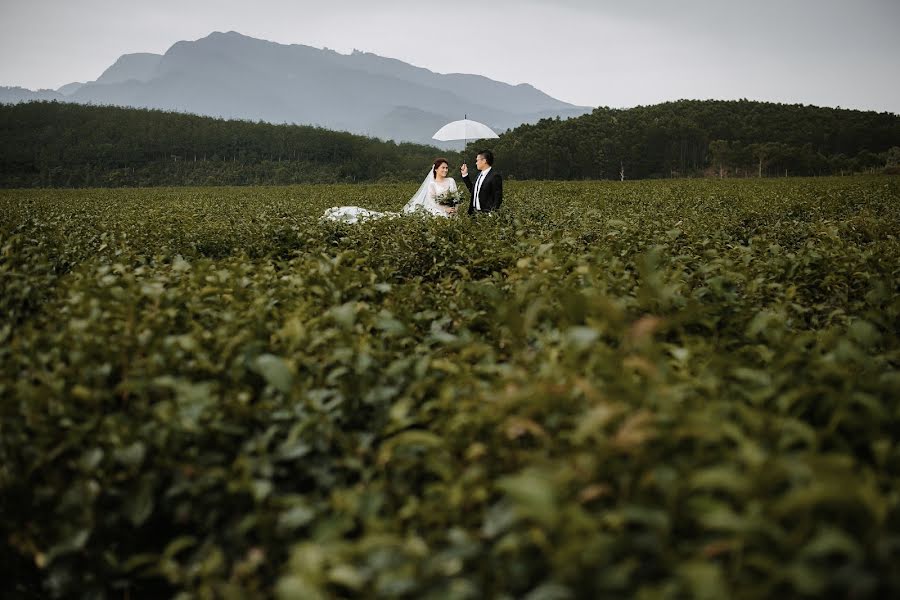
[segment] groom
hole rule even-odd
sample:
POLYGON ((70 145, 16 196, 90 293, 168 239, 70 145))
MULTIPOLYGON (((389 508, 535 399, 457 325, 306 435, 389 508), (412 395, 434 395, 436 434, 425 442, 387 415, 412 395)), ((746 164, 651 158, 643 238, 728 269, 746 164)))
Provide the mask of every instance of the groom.
POLYGON ((490 150, 484 150, 477 153, 476 167, 480 172, 474 184, 473 190, 473 184, 468 174, 467 164, 463 163, 460 169, 463 181, 470 192, 471 200, 468 209, 468 214, 472 215, 476 213, 489 213, 498 209, 502 202, 502 175, 492 170, 493 154, 490 150))

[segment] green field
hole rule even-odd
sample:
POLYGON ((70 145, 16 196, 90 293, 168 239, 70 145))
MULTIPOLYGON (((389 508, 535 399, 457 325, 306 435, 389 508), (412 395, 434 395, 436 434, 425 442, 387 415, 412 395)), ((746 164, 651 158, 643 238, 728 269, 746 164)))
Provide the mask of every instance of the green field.
POLYGON ((352 226, 317 221, 325 207, 350 204, 397 211, 416 185, 0 191, 0 578, 12 597, 181 598, 612 598, 883 598, 900 595, 900 186, 897 177, 810 179, 544 183, 509 183, 501 213, 473 220, 394 219, 352 226))

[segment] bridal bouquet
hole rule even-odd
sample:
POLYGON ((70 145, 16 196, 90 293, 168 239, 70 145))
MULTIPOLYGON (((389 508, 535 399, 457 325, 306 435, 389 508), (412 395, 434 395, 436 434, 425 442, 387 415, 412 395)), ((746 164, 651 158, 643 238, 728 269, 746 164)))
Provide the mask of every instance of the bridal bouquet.
POLYGON ((448 190, 436 196, 435 199, 440 205, 453 207, 462 203, 462 197, 459 189, 453 190, 448 190))

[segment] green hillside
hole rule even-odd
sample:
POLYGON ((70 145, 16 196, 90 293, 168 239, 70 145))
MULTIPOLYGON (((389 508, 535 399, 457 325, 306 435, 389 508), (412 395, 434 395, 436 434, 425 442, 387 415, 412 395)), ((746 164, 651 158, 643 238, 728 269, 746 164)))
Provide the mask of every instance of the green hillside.
POLYGON ((446 153, 428 146, 391 142, 313 127, 224 120, 180 113, 112 107, 43 102, 0 106, 0 187, 99 187, 189 185, 238 185, 351 182, 386 180, 421 180, 435 156, 446 153))
POLYGON ((886 166, 900 164, 900 117, 895 114, 746 101, 683 101, 626 109, 597 108, 591 114, 568 120, 543 120, 533 125, 523 125, 506 134, 494 144, 495 154, 502 157, 504 170, 518 178, 539 179, 618 179, 623 175, 628 179, 705 175, 712 176, 748 176, 821 175, 879 171, 886 166))

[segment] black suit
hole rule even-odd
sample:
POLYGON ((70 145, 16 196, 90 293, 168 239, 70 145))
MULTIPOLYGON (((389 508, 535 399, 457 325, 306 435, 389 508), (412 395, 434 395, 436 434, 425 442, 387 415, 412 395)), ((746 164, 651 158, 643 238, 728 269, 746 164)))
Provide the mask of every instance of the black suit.
POLYGON ((492 167, 483 180, 480 187, 478 200, 480 205, 480 211, 476 211, 474 193, 474 184, 468 174, 462 178, 470 193, 471 199, 468 209, 468 214, 472 215, 476 212, 481 212, 488 213, 498 209, 502 202, 502 176, 492 167))

